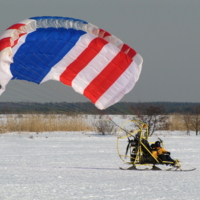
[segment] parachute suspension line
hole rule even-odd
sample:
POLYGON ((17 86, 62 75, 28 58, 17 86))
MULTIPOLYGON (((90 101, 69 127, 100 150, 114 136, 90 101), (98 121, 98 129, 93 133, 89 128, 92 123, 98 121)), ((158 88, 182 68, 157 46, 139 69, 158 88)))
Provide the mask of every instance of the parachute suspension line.
MULTIPOLYGON (((11 102, 13 102, 13 94, 15 97, 15 99, 17 95, 18 97, 18 99, 26 98, 26 99, 28 98, 30 102, 36 102, 32 97, 32 95, 27 95, 26 93, 26 96, 21 94, 22 92, 23 94, 23 90, 21 89, 19 89, 15 87, 15 90, 18 90, 16 91, 6 90, 6 93, 3 95, 7 95, 7 100, 5 101, 8 101, 10 99, 11 102), (10 93, 11 96, 8 99, 8 97, 10 93), (20 92, 17 92, 18 91, 20 92)), ((56 105, 57 108, 60 108, 60 111, 64 112, 62 113, 67 113, 66 107, 61 105, 56 105)), ((32 90, 38 92, 38 90, 34 87, 30 87, 27 89, 32 90)), ((39 93, 41 96, 42 97, 47 97, 42 91, 41 94, 39 93)), ((75 108, 80 109, 82 109, 82 107, 77 105, 75 105, 75 108)), ((23 84, 20 80, 19 82, 16 78, 16 83, 19 84, 23 84)), ((55 100, 56 99, 52 99, 52 97, 48 96, 49 98, 48 98, 49 100, 51 98, 53 103, 55 100)), ((40 89, 41 89, 45 92, 47 91, 45 90, 44 90, 41 86, 40 89)), ((50 86, 48 82, 47 88, 48 87, 50 86)), ((58 90, 57 88, 57 90, 54 88, 57 92, 58 90)), ((32 85, 34 85, 33 83, 32 85)), ((68 98, 69 100, 69 97, 68 98)), ((73 103, 73 100, 72 101, 73 103)))
MULTIPOLYGON (((53 88, 49 83, 49 81, 47 81, 46 84, 50 89, 48 92, 53 90, 58 92, 62 95, 65 100, 66 98, 66 97, 71 100, 73 101, 74 100, 70 99, 69 95, 68 95, 60 90, 59 88, 54 86, 53 88)), ((45 94, 46 90, 45 92, 44 90, 41 95, 47 97, 45 98, 50 99, 53 97, 46 95, 45 94)), ((33 75, 34 74, 38 76, 40 76, 40 74, 36 73, 36 72, 32 70, 30 71, 33 75)), ((25 80, 26 77, 24 75, 20 74, 17 72, 14 73, 21 75, 20 76, 24 77, 25 80)), ((34 63, 35 67, 38 67, 38 65, 37 65, 32 61, 29 59, 32 63, 33 65, 34 63)), ((22 63, 19 59, 15 59, 17 60, 19 64, 22 63)), ((31 88, 33 87, 30 88, 36 91, 39 91, 35 88, 31 88)), ((22 68, 27 69, 29 68, 27 68, 22 65, 22 68)), ((22 84, 21 81, 18 81, 18 83, 22 84)), ((18 94, 19 96, 19 93, 15 93, 16 96, 18 94)), ((32 97, 30 97, 28 98, 32 100, 32 97)), ((20 95, 23 97, 24 97, 24 95, 20 95)), ((53 101, 55 100, 53 99, 52 99, 53 101)), ((16 80, 18 80, 17 78, 16 80)), ((18 91, 20 91, 19 89, 18 91)), ((63 108, 64 110, 64 107, 63 108)))
MULTIPOLYGON (((69 99, 73 102, 73 99, 70 98, 70 96, 65 93, 64 93, 57 87, 51 85, 51 81, 49 81, 45 83, 48 88, 51 88, 48 91, 49 94, 49 91, 54 91, 59 92, 64 98, 65 96, 65 101, 62 102, 65 102, 66 100, 66 96, 68 100, 69 99)), ((15 91, 6 90, 6 93, 14 94, 15 96, 16 98, 16 96, 27 98, 32 102, 34 102, 32 98, 32 94, 30 97, 27 95, 26 96, 19 93, 23 93, 23 90, 19 89, 20 87, 15 88, 15 90, 18 90, 16 91, 15 91), (17 92, 17 91, 21 91, 19 92, 17 92)), ((42 97, 46 97, 48 99, 52 99, 52 103, 53 102, 56 100, 52 98, 54 97, 48 96, 50 95, 45 95, 46 91, 46 89, 43 89, 42 84, 39 86, 41 86, 40 89, 42 90, 41 93, 39 93, 41 96, 42 97)), ((38 92, 38 89, 35 88, 35 85, 38 87, 35 83, 28 82, 30 83, 30 84, 34 86, 34 87, 30 87, 27 89, 32 90, 33 90, 34 93, 34 90, 37 94, 38 92)), ((25 82, 27 81, 15 79, 16 83, 21 85, 24 86, 23 81, 25 82)), ((66 112, 66 107, 64 106, 58 106, 56 107, 61 108, 62 111, 63 109, 63 112, 66 112)), ((76 108, 81 109, 82 109, 81 106, 79 106, 75 105, 76 108)), ((11 97, 11 101, 13 101, 13 97, 11 97)), ((23 76, 22 74, 21 76, 23 76)))
MULTIPOLYGON (((47 92, 49 93, 49 91, 55 91, 60 93, 60 97, 61 95, 64 100, 65 98, 64 102, 65 100, 66 102, 66 98, 71 100, 73 103, 73 99, 71 99, 69 95, 68 95, 62 91, 57 87, 51 85, 50 82, 51 81, 47 81, 45 84, 51 89, 47 92)), ((29 59, 29 63, 30 62, 36 67, 41 69, 43 69, 38 66, 40 65, 38 65, 34 62, 32 61, 34 60, 29 59)), ((37 75, 39 77, 41 77, 41 75, 35 71, 31 69, 29 69, 31 73, 37 75)), ((44 91, 43 93, 42 91, 42 96, 44 96, 48 99, 51 99, 51 96, 45 95, 46 93, 46 91, 44 91)), ((19 64, 21 63, 22 68, 27 69, 29 68, 27 67, 26 67, 22 64, 21 60, 17 59, 16 59, 19 64)), ((41 63, 42 61, 44 66, 46 65, 40 57, 37 57, 39 61, 40 59, 41 63)), ((24 76, 22 77, 26 78, 24 75, 20 74, 20 76, 24 76)), ((35 88, 32 88, 37 91, 39 91, 35 88)), ((80 106, 75 106, 78 108, 80 108, 80 106)), ((65 110, 64 106, 63 109, 64 110, 65 110)), ((31 96, 29 99, 32 98, 31 96)), ((51 100, 55 101, 54 99, 51 100)), ((17 73, 19 74, 18 71, 17 73)))
MULTIPOLYGON (((26 96, 21 93, 23 93, 23 89, 17 89, 21 87, 19 86, 19 87, 15 87, 15 91, 8 90, 7 89, 5 94, 9 95, 9 93, 11 94, 10 101, 13 102, 13 98, 12 95, 16 96, 15 97, 15 99, 17 95, 19 100, 23 98, 26 99, 28 98, 30 102, 34 102, 34 99, 33 99, 31 94, 27 95, 26 93, 26 96), (20 92, 17 92, 18 91, 20 92)), ((38 93, 38 89, 35 88, 35 84, 30 84, 34 87, 28 87, 29 90, 34 91, 31 93, 37 93, 42 97, 46 97, 48 101, 47 102, 51 99, 53 103, 55 100, 56 99, 52 99, 54 98, 48 95, 45 95, 46 89, 44 89, 41 85, 40 90, 41 88, 41 93, 38 93)), ((58 92, 58 91, 63 94, 62 91, 60 91, 58 87, 51 87, 50 83, 46 83, 47 87, 51 89, 49 90, 52 91, 52 89, 58 92)), ((64 106, 57 105, 56 107, 62 109, 60 110, 66 113, 66 107, 64 106)), ((24 86, 22 80, 17 80, 16 78, 15 83, 22 85, 21 86, 24 86)), ((74 106, 78 109, 82 109, 81 106, 76 105, 74 106)), ((70 99, 73 103, 73 101, 68 95, 68 99, 70 99)), ((16 84, 14 85, 16 86, 16 84)))
POLYGON ((121 127, 117 124, 107 115, 108 120, 110 121, 116 126, 122 130, 127 134, 129 134, 129 132, 121 127))
MULTIPOLYGON (((28 69, 32 75, 33 74, 34 74, 38 76, 39 78, 40 76, 42 80, 42 78, 41 74, 38 73, 34 70, 29 67, 26 67, 22 64, 24 64, 20 59, 16 57, 15 59, 18 63, 19 65, 20 63, 20 67, 24 69, 28 69)), ((36 67, 34 68, 38 68, 42 70, 43 70, 39 65, 35 64, 36 63, 32 61, 34 60, 27 58, 25 59, 28 59, 30 63, 31 63, 36 67)), ((17 73, 22 76, 24 75, 17 73)), ((45 67, 45 65, 47 64, 43 63, 45 67)), ((40 59, 41 61, 43 60, 41 59, 40 59)), ((25 75, 24 78, 26 78, 25 75)))
MULTIPOLYGON (((51 85, 49 81, 48 83, 48 87, 49 87, 54 90, 58 92, 62 95, 64 96, 62 97, 66 97, 71 100, 71 102, 75 101, 71 98, 70 97, 70 96, 65 93, 64 93, 57 87, 51 85)), ((77 104, 75 107, 82 110, 82 107, 81 106, 77 106, 77 104)), ((47 83, 46 82, 46 84, 47 84, 47 83)), ((64 108, 64 107, 63 106, 63 108, 64 108)))
MULTIPOLYGON (((16 88, 15 86, 15 91, 12 91, 12 93, 16 96, 14 97, 18 96, 22 97, 23 100, 23 98, 25 99, 29 98, 28 99, 31 101, 35 100, 33 99, 33 95, 25 93, 27 94, 25 95, 23 94, 23 90, 19 88, 21 88, 22 87, 18 87, 16 88), (18 91, 20 92, 17 92, 18 91)), ((54 100, 53 98, 45 93, 46 91, 43 92, 41 91, 41 93, 38 93, 38 88, 37 90, 34 86, 36 85, 34 84, 30 84, 34 87, 29 87, 27 86, 29 88, 26 88, 30 91, 31 90, 32 92, 31 93, 35 94, 33 93, 35 92, 43 98, 44 97, 46 97, 46 99, 50 99, 54 100)), ((17 83, 19 85, 24 86, 23 81, 24 80, 20 80, 20 82, 17 78, 15 81, 15 83, 17 83)), ((43 90, 43 89, 41 86, 40 89, 43 90)), ((25 86, 26 87, 27 83, 25 86)))
MULTIPOLYGON (((16 80, 15 85, 15 87, 13 91, 11 90, 7 90, 4 95, 9 95, 10 92, 11 97, 10 97, 12 102, 13 100, 14 102, 13 97, 14 94, 15 99, 23 99, 23 98, 27 99, 31 101, 32 99, 33 98, 29 97, 30 96, 26 94, 26 96, 22 94, 21 94, 23 90, 21 89, 19 88, 21 87, 16 87, 16 85, 21 84, 18 80, 18 83, 16 80)), ((12 87, 11 88, 12 90, 12 87)))
MULTIPOLYGON (((30 98, 28 99, 32 100, 32 97, 28 97, 28 95, 24 96, 25 95, 21 95, 18 93, 14 93, 16 97, 16 95, 23 97, 30 98)), ((39 76, 41 75, 32 70, 30 70, 30 73, 34 74, 38 76, 39 76)), ((15 73, 19 75, 25 79, 26 81, 26 78, 23 74, 19 74, 19 72, 15 71, 15 73)), ((41 97, 42 96, 46 96, 48 100, 48 98, 52 98, 50 96, 46 95, 44 94, 46 93, 42 93, 41 97)), ((29 88, 29 89, 37 91, 38 90, 32 87, 29 88)), ((20 84, 24 84, 20 82, 24 80, 21 80, 16 83, 20 84)), ((22 68, 27 69, 29 68, 27 68, 22 65, 21 66, 22 68)), ((15 90, 21 91, 23 90, 18 89, 17 87, 17 90, 15 86, 15 90)), ((20 65, 20 60, 19 59, 15 59, 19 61, 18 62, 20 65)), ((16 78, 16 79, 13 80, 20 80, 16 78)))
MULTIPOLYGON (((49 81, 46 82, 46 83, 49 87, 50 85, 50 88, 56 91, 59 91, 62 96, 63 94, 63 97, 66 97, 70 99, 71 100, 73 100, 69 97, 70 96, 60 90, 59 88, 54 86, 53 88, 49 83, 48 85, 49 81)), ((41 74, 36 73, 36 72, 31 69, 27 67, 28 68, 24 67, 23 68, 32 70, 31 71, 31 73, 33 73, 40 77, 41 77, 41 74)), ((30 60, 32 63, 34 65, 38 68, 43 69, 40 67, 38 67, 40 66, 36 64, 31 60, 30 60)), ((43 60, 39 57, 37 57, 39 61, 40 59, 41 63, 43 60)), ((43 62, 43 65, 45 65, 47 64, 43 62)), ((18 61, 19 62, 20 62, 19 58, 18 61)), ((35 56, 37 56, 36 54, 35 56)), ((24 77, 25 79, 25 76, 24 77)))

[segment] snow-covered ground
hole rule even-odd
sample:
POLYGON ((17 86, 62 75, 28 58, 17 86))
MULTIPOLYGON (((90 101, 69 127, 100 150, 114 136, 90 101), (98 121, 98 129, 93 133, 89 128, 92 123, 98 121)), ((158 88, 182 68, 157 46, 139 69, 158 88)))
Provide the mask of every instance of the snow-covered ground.
MULTIPOLYGON (((132 199, 137 200, 144 199, 159 200, 163 199, 194 200, 200 200, 200 172, 199 168, 200 164, 200 137, 192 136, 185 136, 180 132, 175 132, 171 135, 166 132, 162 134, 166 136, 161 136, 165 143, 166 149, 170 150, 173 158, 177 158, 181 160, 184 166, 191 167, 197 167, 196 171, 186 172, 148 171, 125 171, 119 170, 120 166, 127 167, 127 165, 122 163, 117 154, 116 145, 116 135, 111 135, 103 136, 92 133, 76 132, 52 132, 39 134, 33 133, 9 133, 0 135, 0 200, 71 200, 75 199, 79 200, 83 199, 122 200, 128 200, 132 199)), ((150 140, 158 139, 155 137, 150 140)))

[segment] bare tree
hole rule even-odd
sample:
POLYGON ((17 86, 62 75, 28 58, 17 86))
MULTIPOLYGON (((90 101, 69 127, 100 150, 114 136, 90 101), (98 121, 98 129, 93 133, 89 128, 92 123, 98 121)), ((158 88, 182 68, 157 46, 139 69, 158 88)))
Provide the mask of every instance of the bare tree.
POLYGON ((191 121, 190 119, 191 123, 191 129, 195 131, 197 136, 198 134, 198 133, 200 130, 200 106, 196 106, 194 107, 193 108, 193 114, 191 116, 191 121))
POLYGON ((114 131, 114 124, 113 124, 106 120, 102 119, 100 119, 93 123, 93 126, 96 128, 97 132, 103 134, 101 135, 112 134, 114 131))
POLYGON ((191 123, 191 118, 189 113, 187 113, 183 115, 183 119, 184 125, 187 131, 186 134, 189 135, 190 135, 191 123))
POLYGON ((165 115, 164 108, 161 106, 156 106, 150 105, 152 106, 141 108, 143 107, 138 107, 137 110, 137 117, 142 121, 148 125, 149 132, 149 136, 152 136, 155 131, 160 130, 164 130, 168 129, 169 124, 168 115, 165 115))

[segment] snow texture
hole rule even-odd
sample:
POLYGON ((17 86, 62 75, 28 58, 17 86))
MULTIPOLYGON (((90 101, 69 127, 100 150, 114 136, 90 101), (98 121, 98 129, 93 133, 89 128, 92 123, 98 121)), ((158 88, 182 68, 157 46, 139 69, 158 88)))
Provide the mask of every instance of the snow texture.
MULTIPOLYGON (((167 132, 163 132, 161 136, 165 143, 165 148, 171 151, 172 158, 177 158, 182 162, 183 166, 192 167, 197 167, 196 171, 186 172, 148 171, 127 171, 119 170, 119 167, 129 167, 119 159, 116 148, 116 135, 108 135, 104 136, 88 132, 52 132, 48 133, 9 133, 0 135, 0 200, 80 200, 84 199, 111 200, 128 200, 132 199, 139 200, 151 199, 152 200, 176 200, 200 200, 200 173, 199 169, 200 163, 200 137, 196 136, 185 136, 183 132, 174 132, 171 134, 167 132)), ((151 140, 155 141, 158 137, 154 136, 151 140)))

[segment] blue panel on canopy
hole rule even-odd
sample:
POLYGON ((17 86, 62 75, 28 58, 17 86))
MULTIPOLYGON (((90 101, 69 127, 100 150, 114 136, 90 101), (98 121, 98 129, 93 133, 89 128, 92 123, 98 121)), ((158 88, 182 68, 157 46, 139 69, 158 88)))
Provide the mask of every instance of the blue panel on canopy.
POLYGON ((13 79, 17 79, 29 81, 34 82, 39 84, 42 80, 55 64, 59 62, 73 47, 79 39, 85 32, 81 30, 69 29, 61 28, 57 29, 53 28, 48 28, 46 29, 40 28, 35 31, 27 35, 25 42, 18 50, 14 57, 13 56, 14 63, 12 63, 10 68, 13 76, 12 80, 13 79))

